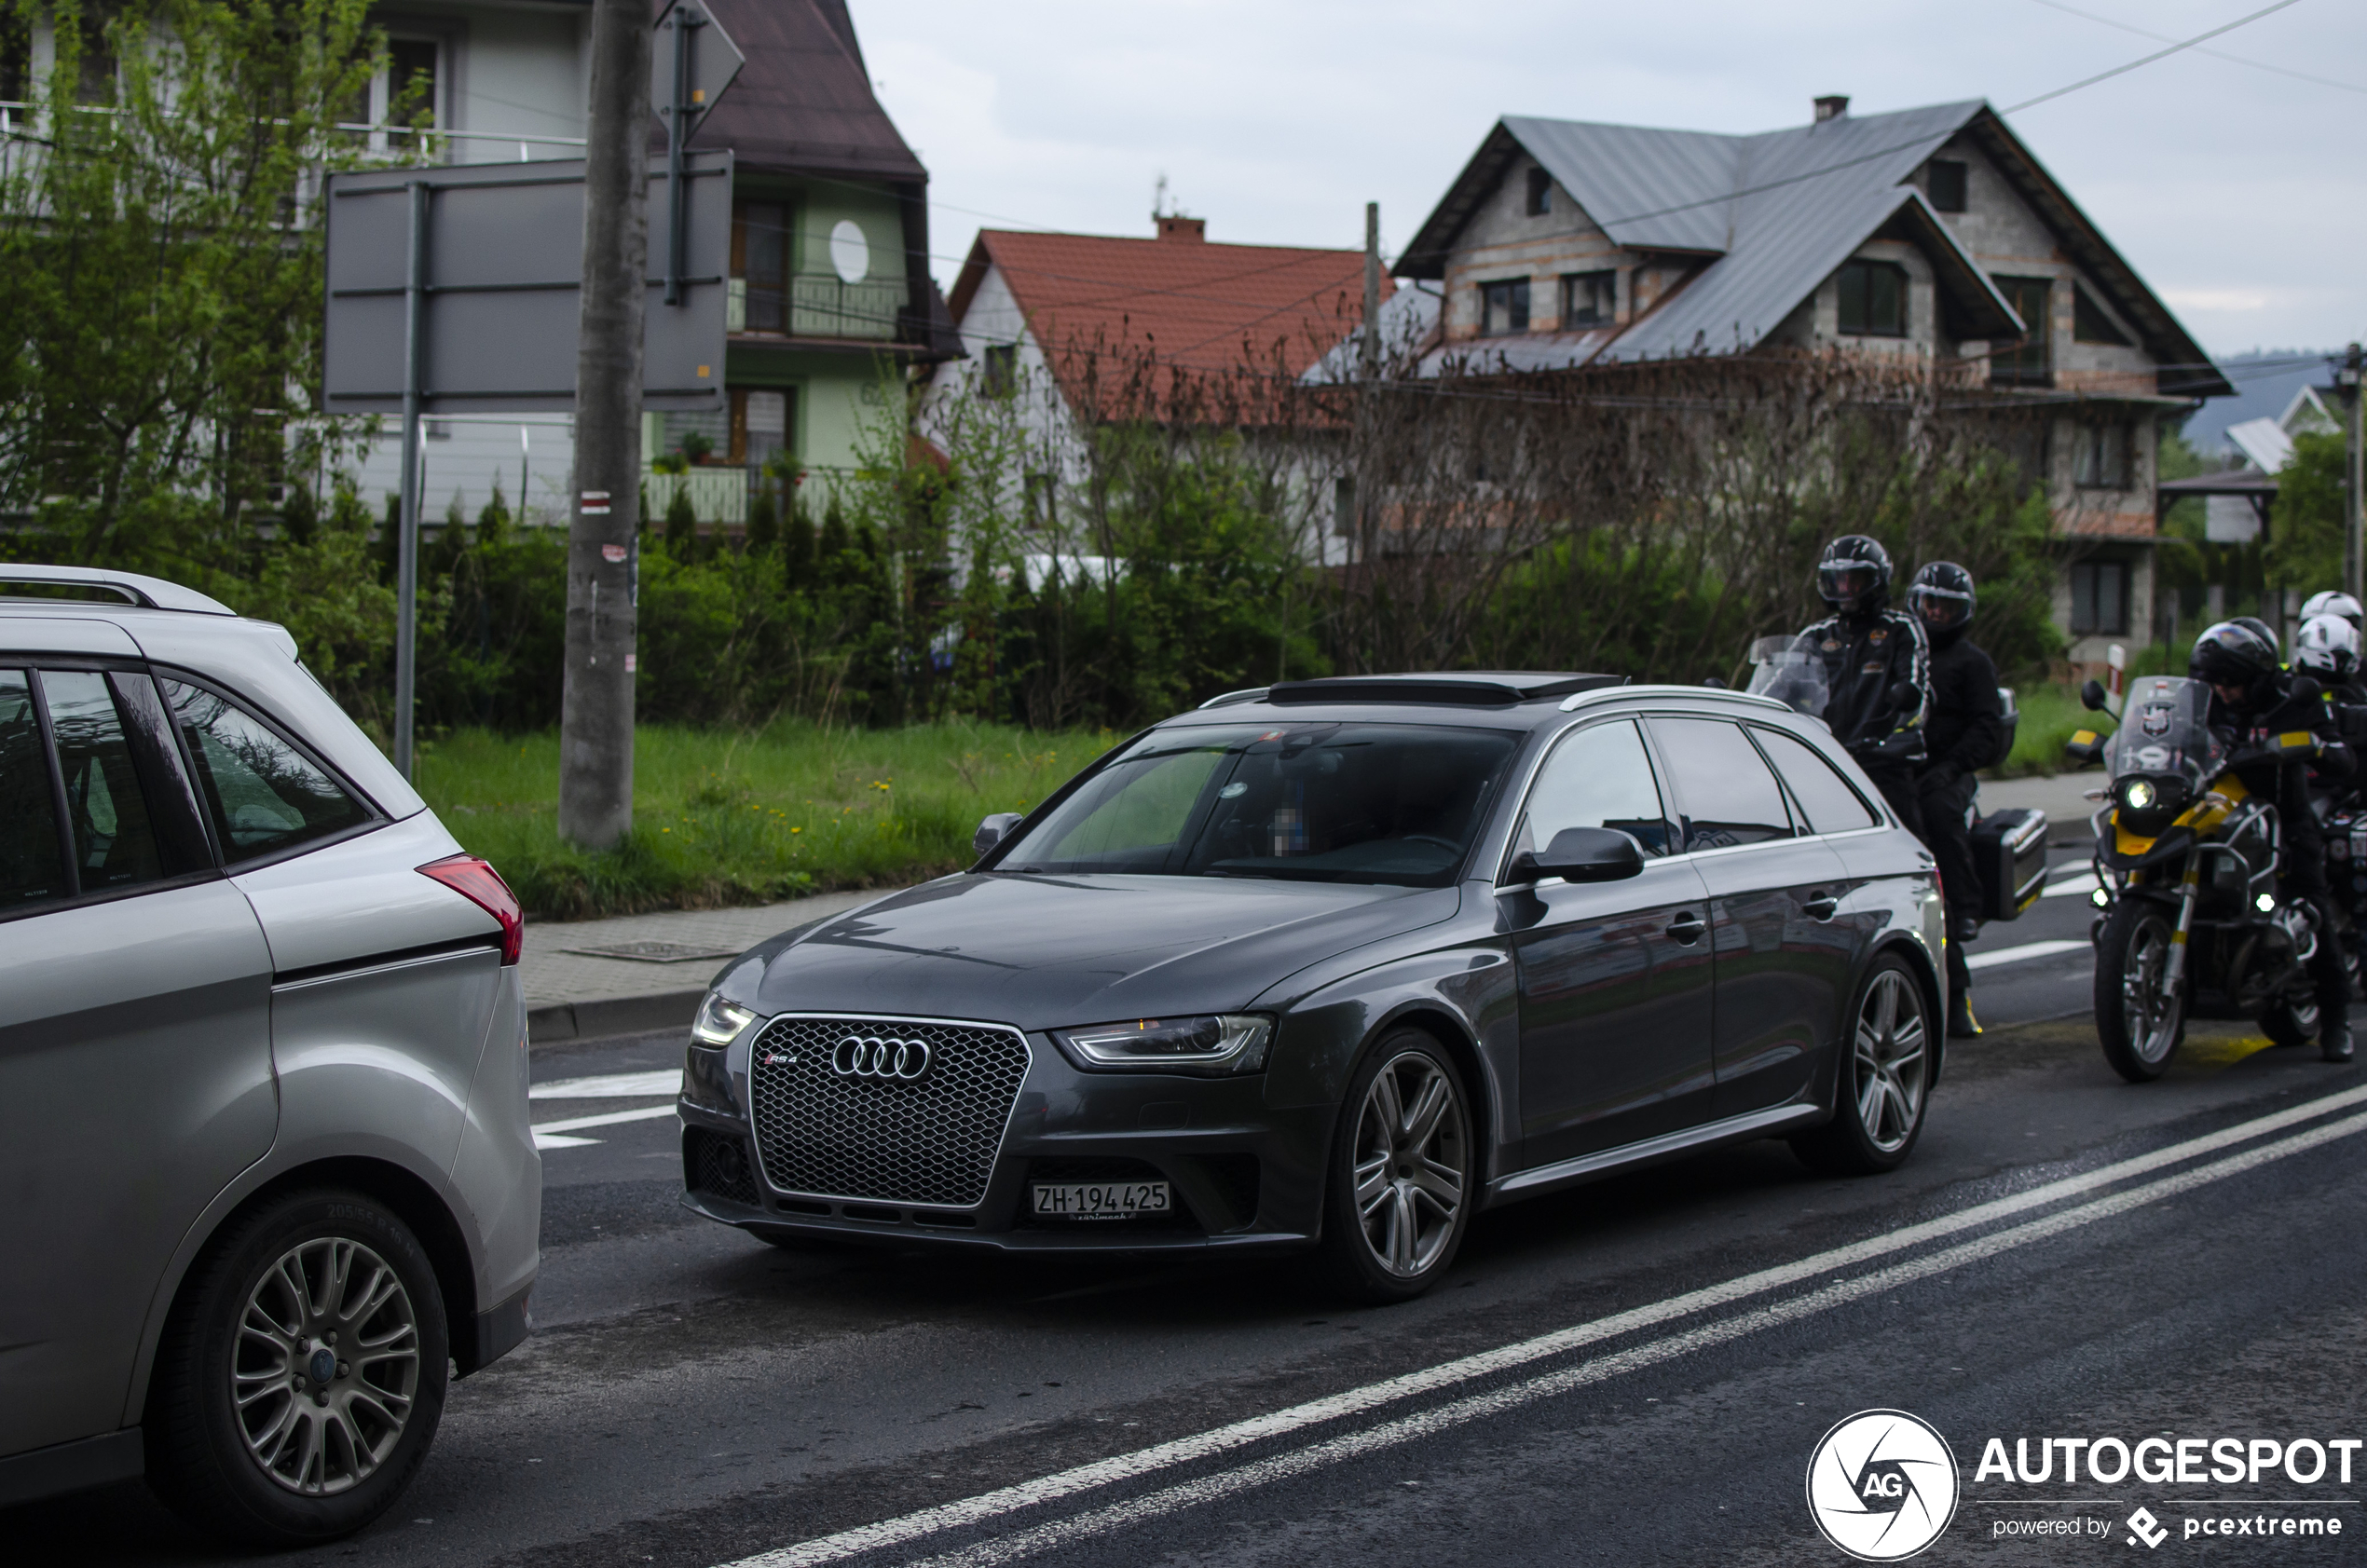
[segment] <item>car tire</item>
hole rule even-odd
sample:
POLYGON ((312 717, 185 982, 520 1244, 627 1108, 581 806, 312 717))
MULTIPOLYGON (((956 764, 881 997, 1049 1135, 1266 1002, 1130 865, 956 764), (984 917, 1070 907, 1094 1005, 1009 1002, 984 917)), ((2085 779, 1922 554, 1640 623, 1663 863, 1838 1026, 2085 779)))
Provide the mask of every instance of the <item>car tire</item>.
POLYGON ((275 1196, 233 1221, 190 1271, 159 1344, 144 1431, 148 1478, 161 1498, 191 1524, 229 1540, 267 1549, 299 1547, 338 1538, 371 1523, 403 1494, 426 1456, 440 1419, 448 1369, 448 1332, 437 1277, 417 1238, 400 1218, 372 1198, 349 1190, 309 1189, 275 1196))
POLYGON ((1430 1034, 1411 1029, 1391 1033, 1371 1050, 1351 1078, 1328 1162, 1321 1258, 1332 1286, 1355 1300, 1381 1304, 1409 1300, 1428 1290, 1450 1268, 1466 1232, 1477 1193, 1477 1144, 1468 1089, 1454 1058, 1430 1034))
POLYGON ((1790 1140, 1794 1152, 1814 1170, 1836 1175, 1877 1175, 1897 1168, 1910 1155, 1923 1126, 1939 1049, 1929 998, 1911 967, 1895 953, 1877 956, 1846 1015, 1830 1121, 1790 1140))

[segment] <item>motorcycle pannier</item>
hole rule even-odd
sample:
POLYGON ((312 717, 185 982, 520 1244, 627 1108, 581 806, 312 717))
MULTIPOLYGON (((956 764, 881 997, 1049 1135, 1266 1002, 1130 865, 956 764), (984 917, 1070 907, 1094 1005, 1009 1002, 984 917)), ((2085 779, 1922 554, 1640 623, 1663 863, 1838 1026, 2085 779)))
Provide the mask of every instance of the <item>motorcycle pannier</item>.
POLYGON ((2047 820, 2043 811, 2009 808, 1982 817, 1970 832, 1973 857, 1981 880, 1981 919, 1985 920, 2012 920, 2042 893, 2045 872, 2047 820))

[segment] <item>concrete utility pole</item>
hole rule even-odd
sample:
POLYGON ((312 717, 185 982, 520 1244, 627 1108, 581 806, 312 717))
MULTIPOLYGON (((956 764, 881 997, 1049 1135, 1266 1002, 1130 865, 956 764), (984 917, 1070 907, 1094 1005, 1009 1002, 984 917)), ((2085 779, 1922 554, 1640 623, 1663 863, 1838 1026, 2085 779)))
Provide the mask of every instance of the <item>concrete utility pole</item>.
POLYGON ((2346 414, 2347 447, 2345 478, 2346 593, 2367 603, 2367 568, 2362 567, 2362 552, 2367 551, 2367 470, 2362 470, 2362 420, 2367 418, 2367 407, 2362 407, 2361 388, 2362 372, 2367 370, 2367 359, 2360 343, 2352 343, 2335 375, 2336 386, 2346 414))
POLYGON ((609 849, 627 832, 632 822, 640 434, 648 237, 647 150, 652 37, 647 0, 595 0, 586 163, 581 328, 576 395, 575 489, 569 538, 558 827, 563 838, 589 849, 609 849))

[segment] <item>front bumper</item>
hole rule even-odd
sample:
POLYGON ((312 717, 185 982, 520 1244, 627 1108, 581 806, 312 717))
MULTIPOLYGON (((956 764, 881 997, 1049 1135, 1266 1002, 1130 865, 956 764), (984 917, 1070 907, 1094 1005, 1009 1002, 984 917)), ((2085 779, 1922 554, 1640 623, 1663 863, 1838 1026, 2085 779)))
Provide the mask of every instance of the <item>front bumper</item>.
POLYGON ((786 1193, 769 1188, 751 1154, 744 1043, 728 1054, 691 1046, 688 1080, 693 1090, 678 1105, 684 1127, 685 1207, 711 1219, 754 1232, 921 1242, 1015 1252, 1286 1249, 1309 1246, 1318 1235, 1323 1161, 1335 1114, 1332 1107, 1268 1108, 1264 1074, 1221 1079, 1079 1071, 1043 1036, 1030 1037, 1031 1059, 980 1202, 962 1208, 822 1193, 786 1193), (1038 1217, 1030 1210, 1033 1179, 1090 1180, 1166 1179, 1175 1200, 1172 1213, 1150 1218, 1094 1220, 1038 1217))

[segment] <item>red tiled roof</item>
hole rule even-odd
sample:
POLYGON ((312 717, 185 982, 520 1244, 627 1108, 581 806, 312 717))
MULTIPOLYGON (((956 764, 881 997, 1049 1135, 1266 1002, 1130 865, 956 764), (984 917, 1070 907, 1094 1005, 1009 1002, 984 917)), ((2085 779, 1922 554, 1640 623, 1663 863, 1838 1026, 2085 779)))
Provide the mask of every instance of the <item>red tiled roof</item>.
MULTIPOLYGON (((1149 353, 1161 367, 1204 372, 1301 373, 1361 320, 1363 256, 1361 251, 1211 243, 1199 238, 1202 221, 1166 219, 1161 238, 1140 239, 990 229, 979 232, 951 297, 958 322, 991 266, 1000 268, 1036 341, 1072 392, 1079 361, 1099 354, 1131 358, 1149 353)), ((1392 293, 1393 280, 1383 271, 1382 298, 1392 293)))

